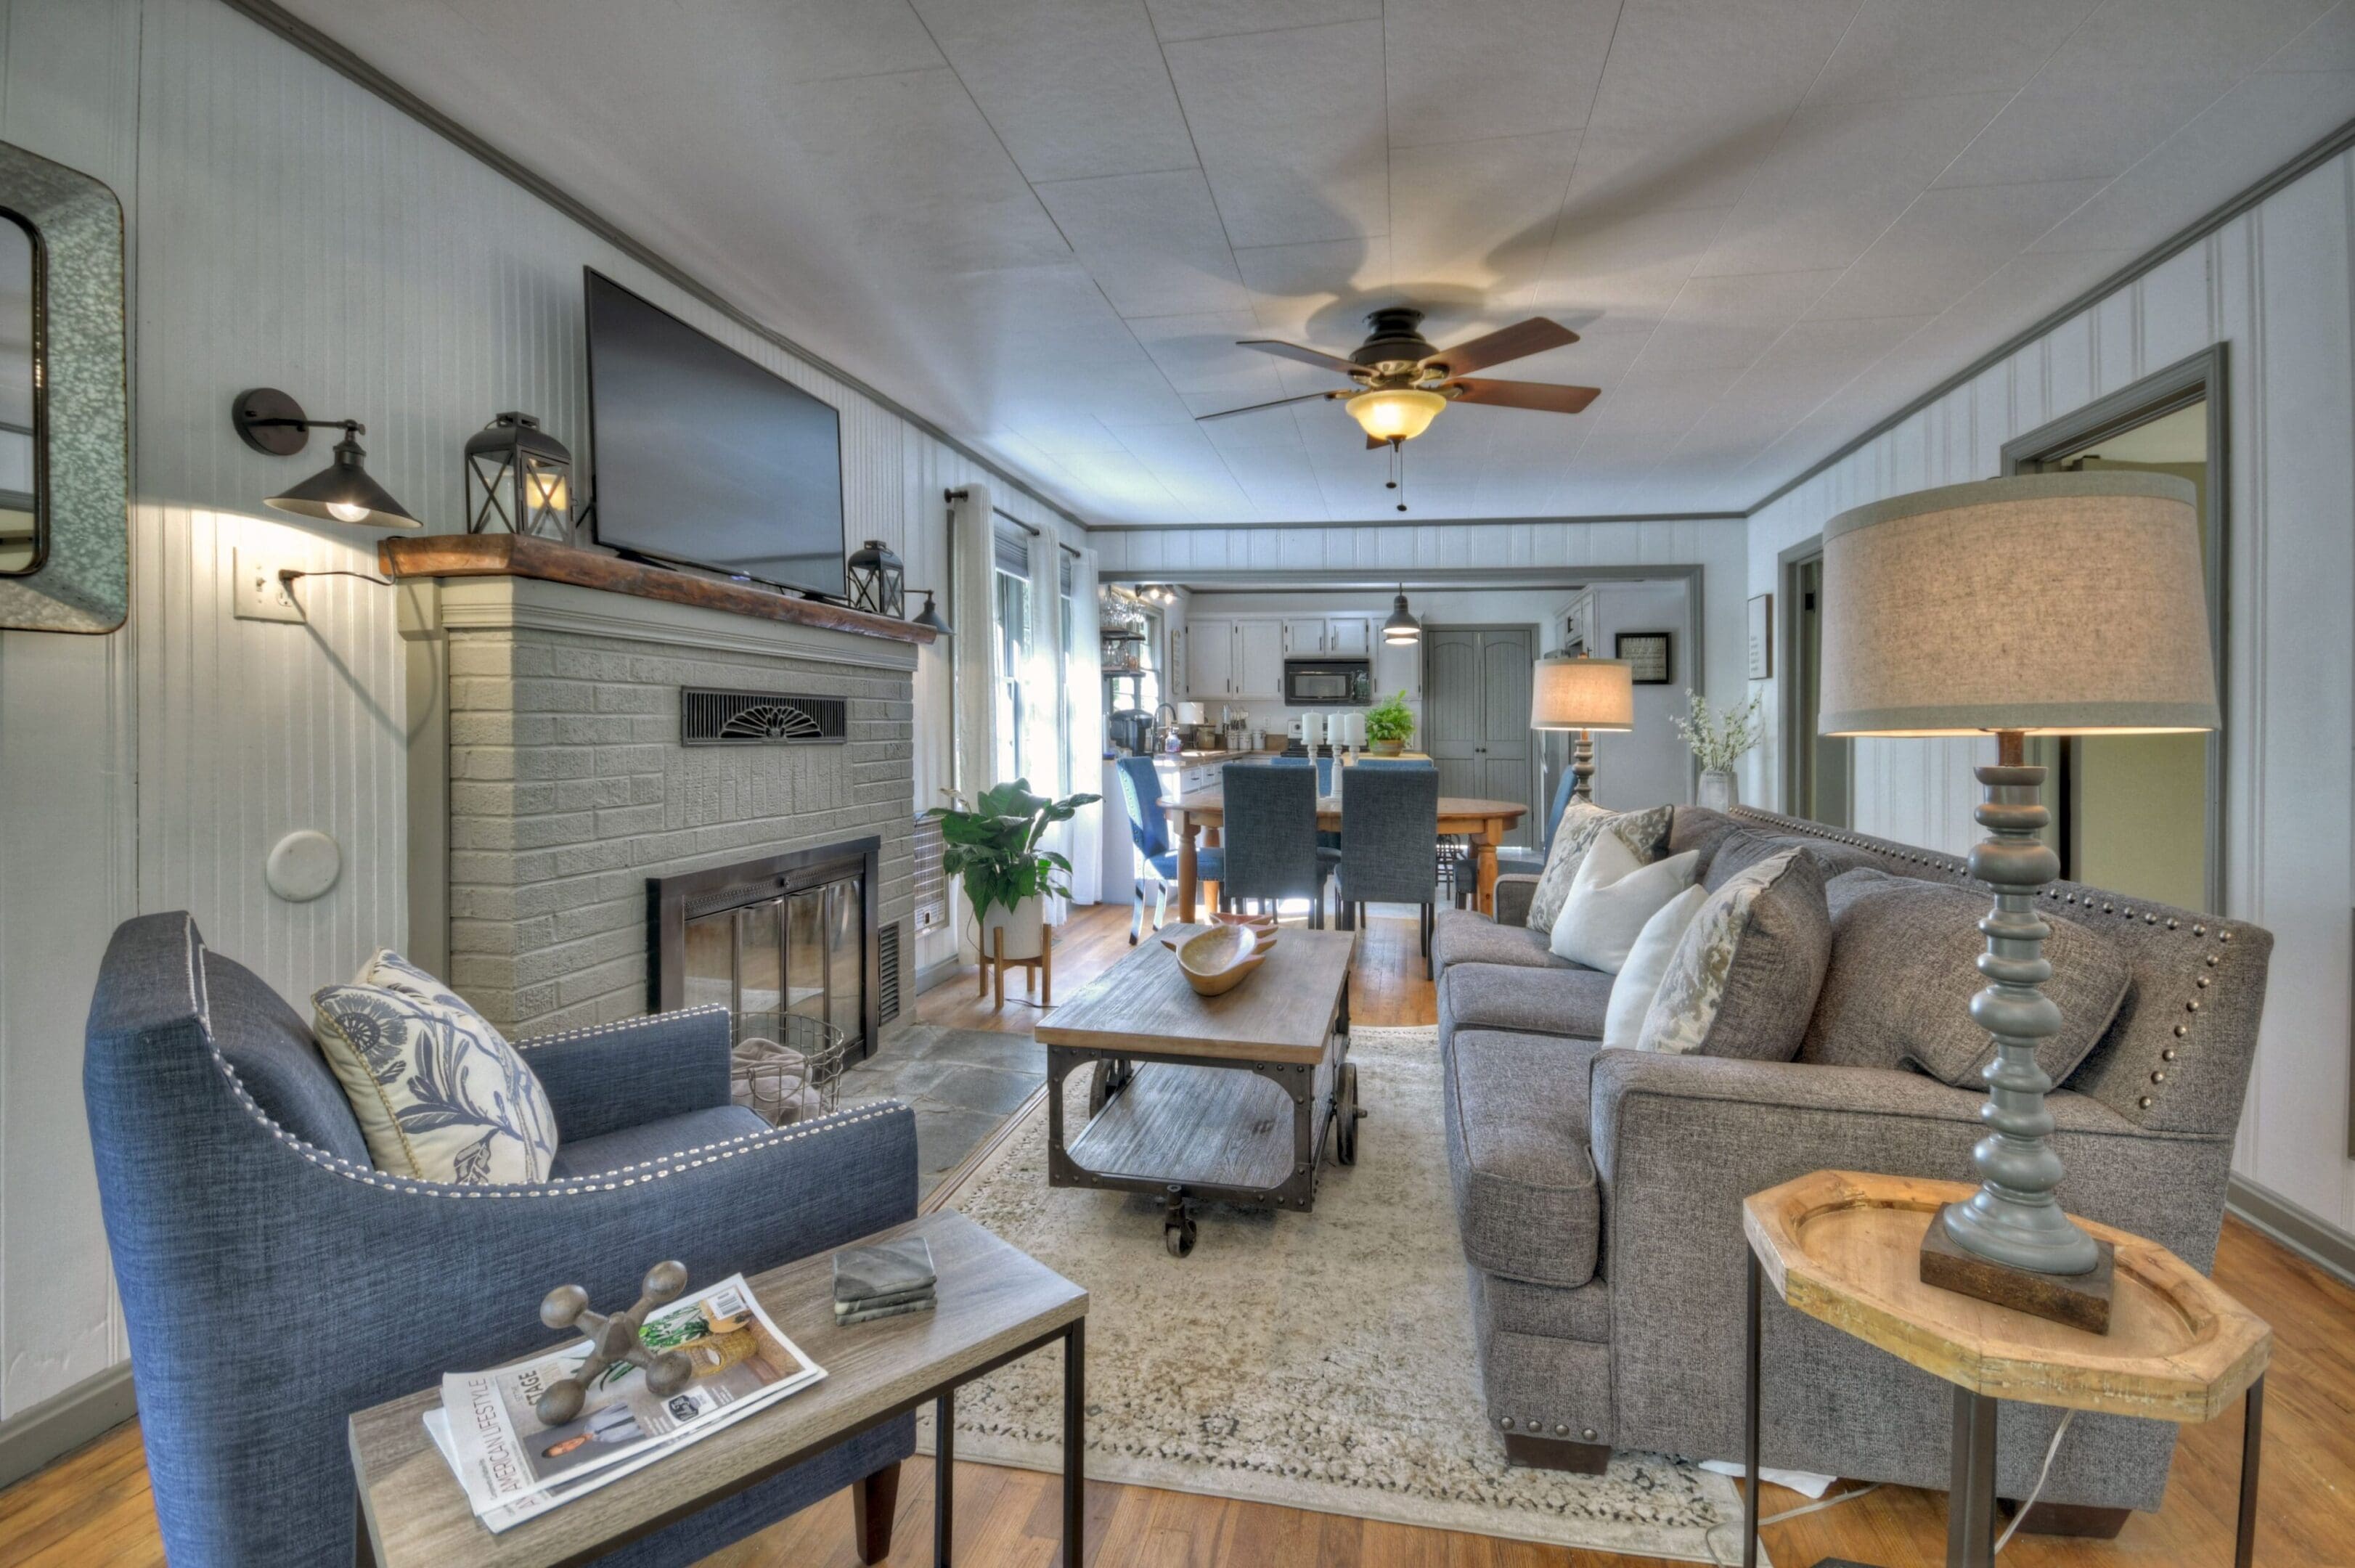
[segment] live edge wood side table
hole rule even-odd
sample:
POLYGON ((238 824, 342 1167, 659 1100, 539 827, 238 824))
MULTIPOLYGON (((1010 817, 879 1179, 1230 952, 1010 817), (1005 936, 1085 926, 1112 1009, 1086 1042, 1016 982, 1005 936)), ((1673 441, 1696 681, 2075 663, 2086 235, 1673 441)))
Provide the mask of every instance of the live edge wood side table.
MULTIPOLYGON (((2264 1374, 2273 1345, 2270 1328, 2166 1249, 2136 1235, 2080 1219, 2076 1222, 2115 1247, 2115 1294, 2111 1332, 2097 1335, 1925 1285, 1918 1277, 1920 1243, 1939 1208, 1971 1196, 1971 1184, 1825 1170, 1755 1194, 1743 1200, 1749 1246, 1746 1374, 1744 1568, 1756 1568, 1758 1515, 1762 1281, 1770 1282, 1784 1303, 1955 1384, 1947 1568, 1987 1568, 1993 1563, 1997 1412, 1999 1399, 2192 1424, 2212 1419, 2245 1392, 2246 1407, 2235 1554, 2236 1568, 2249 1568, 2254 1539, 2264 1374)), ((1841 1559, 1824 1559, 1816 1568, 1866 1568, 1841 1559)))
POLYGON ((438 1387, 352 1415, 349 1440, 359 1498, 356 1562, 389 1568, 540 1568, 586 1563, 725 1499, 927 1402, 937 1402, 934 1559, 943 1568, 950 1563, 955 1387, 1060 1339, 1064 1361, 1063 1563, 1083 1561, 1084 1337, 1087 1293, 958 1213, 940 1211, 860 1242, 916 1233, 929 1239, 938 1279, 935 1310, 841 1328, 832 1314, 831 1253, 816 1254, 751 1279, 751 1289, 778 1327, 828 1373, 825 1379, 645 1468, 496 1535, 475 1521, 462 1487, 426 1434, 421 1416, 441 1401, 438 1387))

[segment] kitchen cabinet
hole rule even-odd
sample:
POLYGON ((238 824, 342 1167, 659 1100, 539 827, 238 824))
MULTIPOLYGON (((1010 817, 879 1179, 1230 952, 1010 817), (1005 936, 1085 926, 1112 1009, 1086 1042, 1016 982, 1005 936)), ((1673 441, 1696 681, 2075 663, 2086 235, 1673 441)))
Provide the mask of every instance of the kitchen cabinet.
POLYGON ((1285 618, 1282 624, 1284 657, 1294 658, 1320 656, 1327 652, 1327 623, 1324 617, 1285 618))
POLYGON ((1233 696, 1233 645, 1234 622, 1229 619, 1191 619, 1185 627, 1186 669, 1186 695, 1191 700, 1214 700, 1233 696))
POLYGON ((1369 658, 1371 650, 1374 623, 1369 616, 1352 616, 1330 617, 1326 624, 1326 640, 1324 651, 1329 657, 1369 658))
POLYGON ((1235 622, 1233 666, 1234 689, 1232 695, 1240 699, 1281 701, 1284 692, 1283 671, 1283 623, 1272 620, 1239 620, 1235 622))

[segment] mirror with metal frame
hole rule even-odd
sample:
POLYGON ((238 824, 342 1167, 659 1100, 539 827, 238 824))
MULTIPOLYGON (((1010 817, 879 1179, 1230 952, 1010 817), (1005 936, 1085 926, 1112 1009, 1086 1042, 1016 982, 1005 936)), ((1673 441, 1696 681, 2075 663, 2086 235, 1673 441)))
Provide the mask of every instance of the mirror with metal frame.
POLYGON ((113 192, 101 182, 5 143, 0 143, 0 628, 101 634, 122 624, 128 605, 127 407, 122 211, 113 192))

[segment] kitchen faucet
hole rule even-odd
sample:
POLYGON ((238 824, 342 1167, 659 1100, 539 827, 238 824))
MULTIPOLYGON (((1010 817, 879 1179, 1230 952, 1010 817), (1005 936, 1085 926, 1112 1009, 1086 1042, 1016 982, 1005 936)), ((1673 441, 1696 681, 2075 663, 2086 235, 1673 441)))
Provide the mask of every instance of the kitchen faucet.
POLYGON ((1155 751, 1175 751, 1167 742, 1174 735, 1178 717, 1174 704, 1165 701, 1156 706, 1153 717, 1156 734, 1155 751), (1164 724, 1162 717, 1165 712, 1168 717, 1167 724, 1164 724))

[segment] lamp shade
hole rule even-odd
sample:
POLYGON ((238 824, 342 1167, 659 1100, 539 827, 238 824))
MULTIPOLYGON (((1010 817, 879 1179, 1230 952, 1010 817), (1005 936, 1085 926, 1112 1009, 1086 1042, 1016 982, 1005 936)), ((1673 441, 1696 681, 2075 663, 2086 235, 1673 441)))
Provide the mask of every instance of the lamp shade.
POLYGON ((1448 400, 1440 393, 1414 388, 1393 388, 1364 391, 1348 398, 1344 407, 1373 441, 1411 440, 1424 432, 1438 413, 1445 409, 1448 400))
POLYGON ((335 447, 333 464, 281 495, 266 498, 265 504, 281 511, 322 519, 383 528, 422 528, 423 523, 410 514, 364 470, 365 453, 357 442, 356 429, 347 426, 344 439, 335 447))
POLYGON ((1632 667, 1623 660, 1578 657, 1550 657, 1536 660, 1533 671, 1530 727, 1540 730, 1631 731, 1635 723, 1632 667))
POLYGON ((2165 474, 2100 471, 2018 476, 1934 489, 1857 507, 1834 518, 1824 529, 1821 730, 1827 735, 1955 735, 2003 730, 2040 733, 2190 731, 2217 728, 2219 717, 2195 493, 2189 482, 2165 474))

